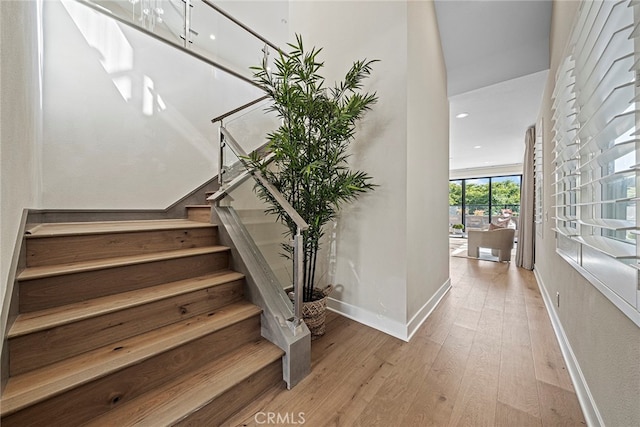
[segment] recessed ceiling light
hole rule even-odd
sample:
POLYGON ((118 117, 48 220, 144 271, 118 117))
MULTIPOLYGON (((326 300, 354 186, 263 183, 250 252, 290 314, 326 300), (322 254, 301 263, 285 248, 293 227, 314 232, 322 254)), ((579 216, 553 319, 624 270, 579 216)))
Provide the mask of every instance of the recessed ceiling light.
POLYGON ((469 116, 469 113, 463 112, 464 113, 460 113, 455 116, 457 118, 465 118, 469 116))
POLYGON ((212 40, 215 40, 216 38, 217 37, 213 34, 210 34, 209 38, 212 40))
POLYGON ((482 146, 481 145, 477 145, 472 148, 477 149, 482 148, 482 146))

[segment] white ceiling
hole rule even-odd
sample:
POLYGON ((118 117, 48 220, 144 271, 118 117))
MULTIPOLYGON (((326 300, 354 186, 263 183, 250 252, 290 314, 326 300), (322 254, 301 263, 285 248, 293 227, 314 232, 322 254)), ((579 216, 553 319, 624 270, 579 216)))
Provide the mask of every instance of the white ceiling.
POLYGON ((436 0, 435 5, 447 71, 450 106, 450 170, 483 168, 522 163, 524 152, 524 135, 527 128, 536 122, 549 66, 549 35, 551 16, 551 0, 436 0), (459 119, 454 116, 463 112, 470 113, 467 118, 459 119))

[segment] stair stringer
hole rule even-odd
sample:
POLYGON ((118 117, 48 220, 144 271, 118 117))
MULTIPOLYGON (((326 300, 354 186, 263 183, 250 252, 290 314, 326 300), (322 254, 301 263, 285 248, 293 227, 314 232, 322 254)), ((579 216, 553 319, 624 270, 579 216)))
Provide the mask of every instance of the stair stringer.
POLYGON ((225 206, 213 207, 214 222, 218 223, 220 243, 231 248, 232 269, 245 275, 245 281, 246 285, 245 298, 254 304, 262 308, 262 336, 281 348, 286 353, 283 359, 283 378, 290 390, 311 372, 311 341, 310 332, 306 325, 303 321, 297 328, 293 328, 288 320, 293 317, 293 307, 282 287, 233 208, 225 206))
POLYGON ((8 336, 8 332, 16 318, 18 314, 18 283, 16 279, 19 270, 23 270, 26 265, 26 256, 25 231, 28 221, 28 209, 23 209, 13 253, 6 284, 5 295, 0 294, 0 298, 2 299, 0 317, 0 330, 2 333, 0 337, 0 393, 2 393, 9 377, 8 336))

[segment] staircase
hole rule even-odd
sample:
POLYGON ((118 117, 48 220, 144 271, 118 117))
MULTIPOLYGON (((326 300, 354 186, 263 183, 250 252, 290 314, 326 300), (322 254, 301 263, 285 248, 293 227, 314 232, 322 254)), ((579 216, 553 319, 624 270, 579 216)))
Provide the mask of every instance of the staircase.
MULTIPOLYGON (((244 276, 229 269, 231 250, 218 244, 217 228, 206 217, 206 221, 188 220, 120 221, 113 222, 41 224, 28 230, 26 238, 26 267, 18 276, 19 315, 8 332, 9 378, 1 398, 1 426, 72 426, 76 425, 121 426, 140 424, 155 426, 178 425, 219 425, 269 387, 282 381, 282 350, 260 337, 260 308, 243 299, 244 276)), ((205 218, 199 213, 190 217, 201 220, 205 218)))

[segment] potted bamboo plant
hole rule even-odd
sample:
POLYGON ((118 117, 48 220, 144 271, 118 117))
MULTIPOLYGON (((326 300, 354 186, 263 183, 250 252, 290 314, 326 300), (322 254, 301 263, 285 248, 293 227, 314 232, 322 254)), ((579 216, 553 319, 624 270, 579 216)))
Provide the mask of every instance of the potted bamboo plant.
MULTIPOLYGON (((317 59, 321 49, 304 50, 302 36, 296 35, 296 44, 288 44, 292 50, 287 56, 281 53, 275 61, 275 69, 269 69, 264 61, 260 67, 253 67, 254 80, 266 93, 272 102, 267 110, 276 112, 282 124, 268 135, 269 151, 275 154, 271 166, 264 166, 256 154, 250 159, 250 163, 261 171, 270 183, 274 185, 308 224, 309 228, 303 235, 303 314, 313 336, 323 335, 326 300, 332 286, 317 289, 316 272, 318 254, 325 224, 335 219, 341 206, 375 187, 370 176, 365 172, 350 169, 348 165, 349 147, 354 138, 356 124, 378 99, 375 93, 361 93, 362 81, 369 76, 374 60, 355 61, 341 82, 335 83, 333 87, 325 87, 320 71, 325 64, 317 59)), ((267 212, 273 214, 287 226, 290 238, 296 233, 296 225, 264 189, 258 185, 256 189, 260 197, 270 206, 267 212)), ((283 255, 292 259, 292 246, 283 244, 283 255)))

